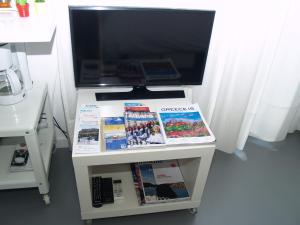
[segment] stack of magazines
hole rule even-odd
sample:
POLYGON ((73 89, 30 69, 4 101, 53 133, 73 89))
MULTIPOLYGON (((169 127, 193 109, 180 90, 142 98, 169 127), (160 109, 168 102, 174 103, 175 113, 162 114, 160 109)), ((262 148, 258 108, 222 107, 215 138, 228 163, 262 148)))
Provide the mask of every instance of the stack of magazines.
POLYGON ((142 163, 132 163, 131 168, 132 174, 137 196, 139 204, 142 205, 171 202, 176 201, 180 201, 189 200, 190 198, 189 194, 185 185, 184 180, 179 167, 177 160, 169 160, 167 161, 144 162, 142 163))
POLYGON ((150 112, 150 108, 140 103, 125 103, 124 112, 124 117, 108 117, 102 118, 102 125, 104 140, 106 151, 122 150, 129 149, 137 149, 141 147, 153 147, 162 145, 183 144, 194 144, 207 143, 215 141, 215 138, 202 115, 199 107, 197 104, 187 105, 163 106, 157 109, 156 112, 150 112))

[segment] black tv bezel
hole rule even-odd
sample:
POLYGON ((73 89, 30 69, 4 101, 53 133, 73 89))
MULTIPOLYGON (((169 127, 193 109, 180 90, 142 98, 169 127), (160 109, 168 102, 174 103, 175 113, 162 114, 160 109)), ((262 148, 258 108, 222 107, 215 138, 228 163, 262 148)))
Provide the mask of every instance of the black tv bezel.
POLYGON ((73 22, 71 12, 73 9, 88 10, 104 10, 102 11, 109 10, 128 10, 153 11, 157 10, 164 11, 180 11, 211 12, 213 17, 212 22, 214 24, 215 15, 216 11, 215 10, 201 9, 194 9, 176 8, 172 8, 150 7, 142 7, 116 6, 68 6, 69 13, 70 31, 71 42, 72 54, 72 61, 74 76, 75 86, 78 88, 82 88, 117 87, 130 87, 163 86, 170 86, 174 87, 179 86, 196 85, 200 85, 202 84, 206 66, 208 53, 209 51, 212 34, 213 29, 213 25, 212 26, 209 34, 209 38, 208 47, 205 53, 205 65, 202 73, 200 82, 187 82, 180 84, 148 84, 144 83, 140 85, 120 84, 96 84, 92 83, 88 84, 88 83, 83 84, 78 81, 79 76, 77 76, 77 72, 74 65, 76 61, 76 55, 73 43, 72 26, 73 22))

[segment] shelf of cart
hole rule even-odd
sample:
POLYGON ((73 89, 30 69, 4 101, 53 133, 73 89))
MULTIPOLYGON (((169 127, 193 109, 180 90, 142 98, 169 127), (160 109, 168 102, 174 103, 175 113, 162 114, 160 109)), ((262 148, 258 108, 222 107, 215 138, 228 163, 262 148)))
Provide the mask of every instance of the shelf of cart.
MULTIPOLYGON (((2 138, 0 144, 0 189, 26 188, 29 187, 37 187, 37 186, 33 170, 32 171, 10 172, 9 169, 11 161, 15 148, 18 143, 25 143, 24 137, 10 137, 8 138, 2 138)), ((53 130, 49 128, 44 128, 39 130, 38 134, 38 138, 40 143, 40 149, 42 157, 46 170, 47 174, 49 173, 49 169, 54 136, 53 130)))
POLYGON ((29 17, 20 17, 15 9, 10 10, 0 14, 0 30, 5 32, 0 32, 0 42, 5 43, 7 42, 12 43, 39 42, 50 42, 54 33, 56 25, 55 21, 53 5, 50 0, 46 3, 39 3, 43 9, 38 10, 37 6, 33 4, 33 1, 30 1, 30 13, 29 17))
POLYGON ((177 201, 162 203, 143 205, 139 205, 130 167, 130 164, 119 164, 117 165, 93 166, 90 169, 91 177, 93 176, 110 177, 114 180, 121 180, 122 182, 123 199, 117 200, 113 203, 105 204, 99 208, 95 208, 91 207, 91 210, 83 211, 82 214, 83 219, 100 218, 129 215, 156 212, 164 211, 197 207, 200 202, 188 200, 182 201, 177 201))
POLYGON ((45 83, 35 83, 34 87, 26 93, 26 98, 17 104, 1 107, 0 108, 1 121, 0 128, 0 137, 24 136, 33 131, 37 127, 40 117, 41 112, 43 108, 43 102, 47 94, 47 89, 45 83))
POLYGON ((35 187, 37 186, 33 171, 11 172, 9 170, 10 165, 13 154, 15 150, 15 144, 13 145, 1 145, 0 148, 0 189, 7 189, 20 188, 35 187))

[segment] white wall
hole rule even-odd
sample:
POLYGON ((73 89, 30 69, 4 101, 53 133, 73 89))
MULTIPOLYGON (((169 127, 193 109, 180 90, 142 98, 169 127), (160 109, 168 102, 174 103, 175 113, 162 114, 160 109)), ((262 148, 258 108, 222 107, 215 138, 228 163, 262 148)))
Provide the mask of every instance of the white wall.
MULTIPOLYGON (((38 81, 45 81, 48 85, 48 92, 50 100, 53 110, 53 114, 63 129, 66 130, 63 106, 61 98, 60 82, 57 56, 56 39, 56 35, 55 33, 50 43, 27 43, 26 48, 29 70, 33 82, 38 81)), ((66 139, 60 131, 56 128, 56 143, 57 147, 66 147, 67 145, 66 139)))

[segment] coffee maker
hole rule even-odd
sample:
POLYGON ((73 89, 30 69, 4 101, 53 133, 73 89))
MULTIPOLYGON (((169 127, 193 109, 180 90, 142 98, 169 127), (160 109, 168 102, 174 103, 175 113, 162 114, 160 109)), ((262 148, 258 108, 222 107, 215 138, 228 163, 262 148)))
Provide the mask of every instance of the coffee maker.
POLYGON ((15 45, 7 43, 0 44, 0 105, 12 105, 18 103, 24 99, 26 95, 26 91, 32 89, 32 82, 29 73, 28 69, 26 52, 22 50, 20 51, 17 50, 15 45))

